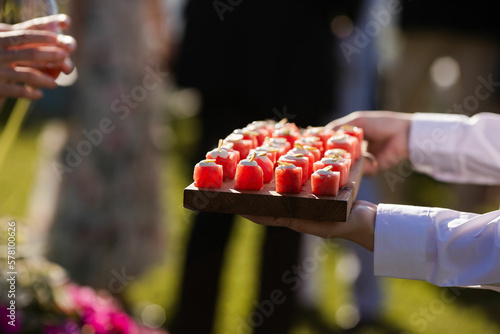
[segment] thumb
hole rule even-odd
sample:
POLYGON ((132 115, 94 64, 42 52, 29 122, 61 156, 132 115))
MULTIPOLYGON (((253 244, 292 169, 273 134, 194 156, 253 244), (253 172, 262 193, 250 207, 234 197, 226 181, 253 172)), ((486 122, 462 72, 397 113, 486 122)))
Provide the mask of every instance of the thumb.
POLYGON ((366 151, 363 155, 364 159, 363 164, 363 175, 370 176, 372 176, 378 173, 379 169, 379 165, 377 160, 374 155, 366 151))

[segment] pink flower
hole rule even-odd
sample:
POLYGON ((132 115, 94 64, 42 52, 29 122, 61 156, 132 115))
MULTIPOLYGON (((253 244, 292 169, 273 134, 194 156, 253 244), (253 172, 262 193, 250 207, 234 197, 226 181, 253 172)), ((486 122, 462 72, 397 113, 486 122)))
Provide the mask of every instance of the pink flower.
MULTIPOLYGON (((164 332, 151 330, 138 326, 131 317, 119 309, 114 298, 103 292, 98 292, 88 287, 82 287, 72 284, 67 286, 69 304, 67 311, 76 313, 80 318, 82 326, 86 326, 92 329, 95 334, 107 334, 111 333, 118 334, 162 333, 164 332)), ((80 332, 62 331, 64 330, 56 331, 52 328, 48 328, 44 334, 77 334, 80 332)))
POLYGON ((20 309, 12 310, 8 310, 8 306, 0 305, 0 333, 12 334, 21 333, 21 323, 22 315, 20 309))
POLYGON ((137 325, 134 322, 128 315, 122 312, 116 312, 110 314, 111 323, 114 331, 118 334, 133 334, 137 333, 138 329, 137 325))

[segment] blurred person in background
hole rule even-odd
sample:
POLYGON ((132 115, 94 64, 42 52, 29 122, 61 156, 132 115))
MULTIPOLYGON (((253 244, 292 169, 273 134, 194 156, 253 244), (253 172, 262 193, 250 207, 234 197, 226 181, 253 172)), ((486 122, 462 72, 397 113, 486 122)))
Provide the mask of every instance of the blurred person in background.
MULTIPOLYGON (((337 92, 333 92, 335 113, 331 114, 332 119, 347 115, 354 110, 368 110, 377 109, 378 103, 378 90, 379 38, 382 33, 370 37, 369 42, 358 52, 350 54, 343 46, 348 45, 356 45, 356 39, 358 34, 354 28, 363 29, 375 19, 373 14, 386 10, 388 1, 384 0, 373 1, 369 0, 360 1, 359 13, 355 19, 346 15, 337 15, 331 22, 331 29, 336 39, 333 47, 336 72, 336 84, 337 92)), ((341 256, 335 271, 347 280, 347 284, 352 286, 352 304, 355 308, 348 308, 354 312, 347 317, 353 320, 341 325, 347 327, 370 327, 383 326, 380 319, 383 312, 383 291, 381 290, 380 279, 373 274, 373 255, 369 251, 354 243, 346 241, 339 241, 343 247, 336 253, 341 256)), ((319 278, 306 280, 300 292, 301 299, 307 314, 320 329, 325 327, 318 313, 318 302, 323 292, 323 287, 317 284, 319 278)), ((379 190, 379 180, 372 177, 366 177, 362 180, 356 199, 376 203, 383 201, 382 194, 379 190)), ((323 241, 315 236, 303 235, 302 248, 303 246, 302 258, 305 259, 313 253, 315 248, 323 241)), ((329 317, 335 318, 335 314, 330 314, 329 317)))
POLYGON ((55 215, 48 237, 48 258, 64 267, 72 280, 82 285, 107 289, 114 293, 120 294, 132 279, 140 274, 163 254, 159 184, 159 151, 155 144, 152 127, 159 110, 157 96, 162 94, 167 75, 164 68, 167 44, 162 18, 162 9, 160 1, 91 1, 70 1, 70 10, 74 23, 73 35, 80 42, 75 64, 78 70, 78 79, 71 92, 70 107, 71 117, 68 123, 68 137, 54 170, 61 182, 55 215))
MULTIPOLYGON (((340 116, 336 109, 340 108, 341 95, 356 84, 344 88, 344 81, 352 72, 341 74, 339 67, 345 66, 342 59, 334 61, 334 37, 330 28, 331 19, 344 13, 354 21, 359 9, 359 1, 351 2, 304 1, 283 3, 273 2, 243 2, 237 5, 193 0, 187 2, 185 13, 186 26, 175 69, 176 82, 182 87, 196 87, 202 96, 202 105, 199 117, 201 132, 200 144, 194 155, 186 157, 194 164, 204 157, 206 152, 216 147, 219 139, 255 120, 270 119, 280 120, 285 117, 301 126, 325 124, 333 115, 340 116)), ((200 212, 196 216, 189 240, 177 313, 169 327, 173 333, 209 333, 213 331, 220 277, 226 248, 232 230, 234 215, 200 212)), ((255 305, 269 298, 273 290, 278 289, 285 292, 286 302, 274 308, 273 314, 253 329, 253 333, 289 333, 299 306, 307 307, 283 280, 282 275, 299 261, 300 241, 301 235, 267 226, 262 249, 262 261, 259 276, 260 287, 255 305)), ((371 305, 363 308, 362 313, 375 318, 380 297, 376 296, 371 305)), ((373 105, 373 96, 365 97, 364 92, 359 94, 367 107, 373 105)), ((367 87, 373 88, 373 67, 369 68, 367 87)), ((369 268, 359 277, 373 276, 369 268)), ((376 284, 361 284, 366 289, 376 288, 376 284)), ((366 58, 371 58, 373 50, 367 50, 366 58)), ((350 106, 343 105, 343 112, 348 113, 350 106)), ((364 60, 352 65, 361 68, 364 60)))

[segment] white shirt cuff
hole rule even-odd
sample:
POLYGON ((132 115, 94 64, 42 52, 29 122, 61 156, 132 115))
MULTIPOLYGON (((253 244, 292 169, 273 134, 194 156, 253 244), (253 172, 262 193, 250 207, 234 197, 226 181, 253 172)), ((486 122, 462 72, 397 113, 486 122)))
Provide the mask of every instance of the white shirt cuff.
POLYGON ((417 171, 433 176, 437 176, 444 181, 456 181, 458 170, 462 164, 460 160, 462 158, 457 151, 457 146, 468 118, 463 115, 440 114, 424 113, 414 113, 410 130, 409 141, 410 160, 417 171))
POLYGON ((379 204, 376 218, 374 247, 375 275, 418 280, 426 280, 426 246, 427 228, 430 220, 428 208, 401 205, 379 204))

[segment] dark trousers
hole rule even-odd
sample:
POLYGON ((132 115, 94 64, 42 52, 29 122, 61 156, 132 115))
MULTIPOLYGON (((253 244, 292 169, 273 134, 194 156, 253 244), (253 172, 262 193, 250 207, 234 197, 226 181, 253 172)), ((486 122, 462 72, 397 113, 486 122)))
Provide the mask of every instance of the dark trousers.
MULTIPOLYGON (((189 241, 182 283, 180 302, 171 332, 173 334, 190 333, 211 333, 213 329, 217 300, 219 293, 220 274, 224 258, 224 254, 233 225, 233 215, 210 213, 200 213, 196 217, 189 241)), ((262 262, 260 274, 260 287, 257 305, 262 305, 262 311, 257 307, 254 314, 246 319, 245 326, 256 324, 253 333, 289 333, 296 310, 296 306, 294 292, 283 276, 288 271, 297 263, 300 234, 287 229, 267 226, 262 251, 262 262), (279 301, 271 306, 268 304, 273 297, 279 301)), ((242 334, 248 332, 241 329, 242 334)))

